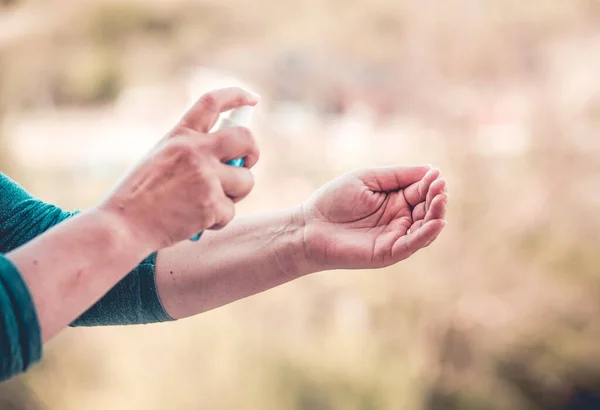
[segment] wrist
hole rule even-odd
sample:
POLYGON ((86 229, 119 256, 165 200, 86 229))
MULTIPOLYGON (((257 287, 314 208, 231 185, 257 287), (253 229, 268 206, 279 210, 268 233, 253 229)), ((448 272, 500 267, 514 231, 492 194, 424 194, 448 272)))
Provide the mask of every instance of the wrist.
POLYGON ((138 258, 143 258, 157 249, 156 248, 149 237, 142 232, 136 224, 125 216, 116 211, 104 206, 98 206, 86 212, 105 227, 105 241, 113 246, 123 250, 125 249, 130 251, 138 258))
POLYGON ((283 241, 283 246, 277 247, 280 249, 275 253, 283 274, 294 277, 300 277, 317 271, 312 265, 307 256, 305 238, 305 232, 306 220, 303 210, 303 205, 299 205, 286 211, 285 221, 277 236, 283 241))

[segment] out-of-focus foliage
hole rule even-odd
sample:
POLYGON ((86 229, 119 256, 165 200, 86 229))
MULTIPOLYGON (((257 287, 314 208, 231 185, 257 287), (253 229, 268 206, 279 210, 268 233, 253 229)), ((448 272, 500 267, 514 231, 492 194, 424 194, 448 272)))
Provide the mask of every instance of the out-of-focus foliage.
POLYGON ((43 362, 26 376, 0 387, 0 404, 20 409, 227 409, 368 410, 385 409, 504 410, 567 409, 572 403, 596 399, 600 391, 600 158, 600 2, 596 0, 482 1, 467 0, 427 1, 308 0, 295 2, 278 0, 44 1, 4 1, 0 2, 0 166, 38 195, 67 207, 86 207, 100 199, 130 162, 78 162, 100 138, 96 130, 126 130, 117 142, 105 135, 116 156, 128 146, 129 129, 145 135, 140 153, 166 130, 154 123, 184 109, 180 96, 193 86, 189 75, 206 66, 249 82, 262 94, 262 107, 256 126, 263 153, 254 194, 240 205, 240 214, 274 209, 301 201, 314 189, 339 173, 357 167, 395 163, 434 163, 448 178, 451 200, 446 231, 432 247, 397 266, 382 271, 320 273, 213 312, 181 322, 151 326, 68 331, 49 345, 43 362), (57 139, 61 151, 74 150, 73 163, 34 153, 36 144, 57 139))

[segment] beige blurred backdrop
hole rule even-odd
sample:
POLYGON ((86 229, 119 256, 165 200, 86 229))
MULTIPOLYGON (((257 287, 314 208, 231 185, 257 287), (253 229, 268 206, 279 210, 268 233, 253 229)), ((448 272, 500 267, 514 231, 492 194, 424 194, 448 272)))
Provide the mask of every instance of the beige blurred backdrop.
POLYGON ((600 388, 600 0, 389 0, 87 0, 0 0, 0 169, 45 200, 70 209, 85 209, 101 199, 123 172, 160 138, 202 92, 225 85, 242 84, 261 94, 262 102, 252 124, 262 149, 255 191, 237 208, 240 216, 298 204, 320 185, 353 168, 377 165, 433 163, 448 179, 450 198, 447 229, 433 246, 385 271, 322 272, 217 310, 173 324, 69 330, 46 346, 44 361, 19 379, 0 385, 1 410, 185 410, 282 409, 305 410, 500 410, 557 409, 577 394, 600 388))

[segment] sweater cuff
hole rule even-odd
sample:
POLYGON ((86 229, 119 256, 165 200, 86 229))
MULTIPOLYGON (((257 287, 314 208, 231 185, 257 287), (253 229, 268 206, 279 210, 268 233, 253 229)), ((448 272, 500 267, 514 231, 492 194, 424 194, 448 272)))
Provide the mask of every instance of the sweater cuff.
POLYGON ((25 371, 40 360, 42 356, 42 343, 40 326, 32 297, 26 284, 18 270, 4 255, 0 254, 0 382, 25 371))
POLYGON ((168 315, 158 293, 156 282, 156 274, 155 269, 157 252, 153 252, 140 266, 145 264, 150 273, 145 278, 146 283, 142 285, 142 292, 147 292, 146 298, 149 302, 146 304, 147 308, 154 317, 156 322, 163 322, 174 321, 174 319, 168 315))
POLYGON ((163 322, 174 320, 166 312, 160 300, 157 290, 155 279, 155 269, 156 253, 152 253, 107 293, 104 297, 70 325, 71 327, 86 326, 130 325, 163 322))

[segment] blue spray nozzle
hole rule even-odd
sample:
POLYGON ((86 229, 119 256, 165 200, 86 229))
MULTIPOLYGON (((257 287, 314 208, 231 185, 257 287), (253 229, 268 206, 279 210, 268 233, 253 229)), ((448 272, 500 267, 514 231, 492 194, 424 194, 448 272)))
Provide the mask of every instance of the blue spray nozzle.
POLYGON ((244 163, 243 159, 239 158, 227 162, 227 164, 237 167, 241 167, 245 164, 244 163))

